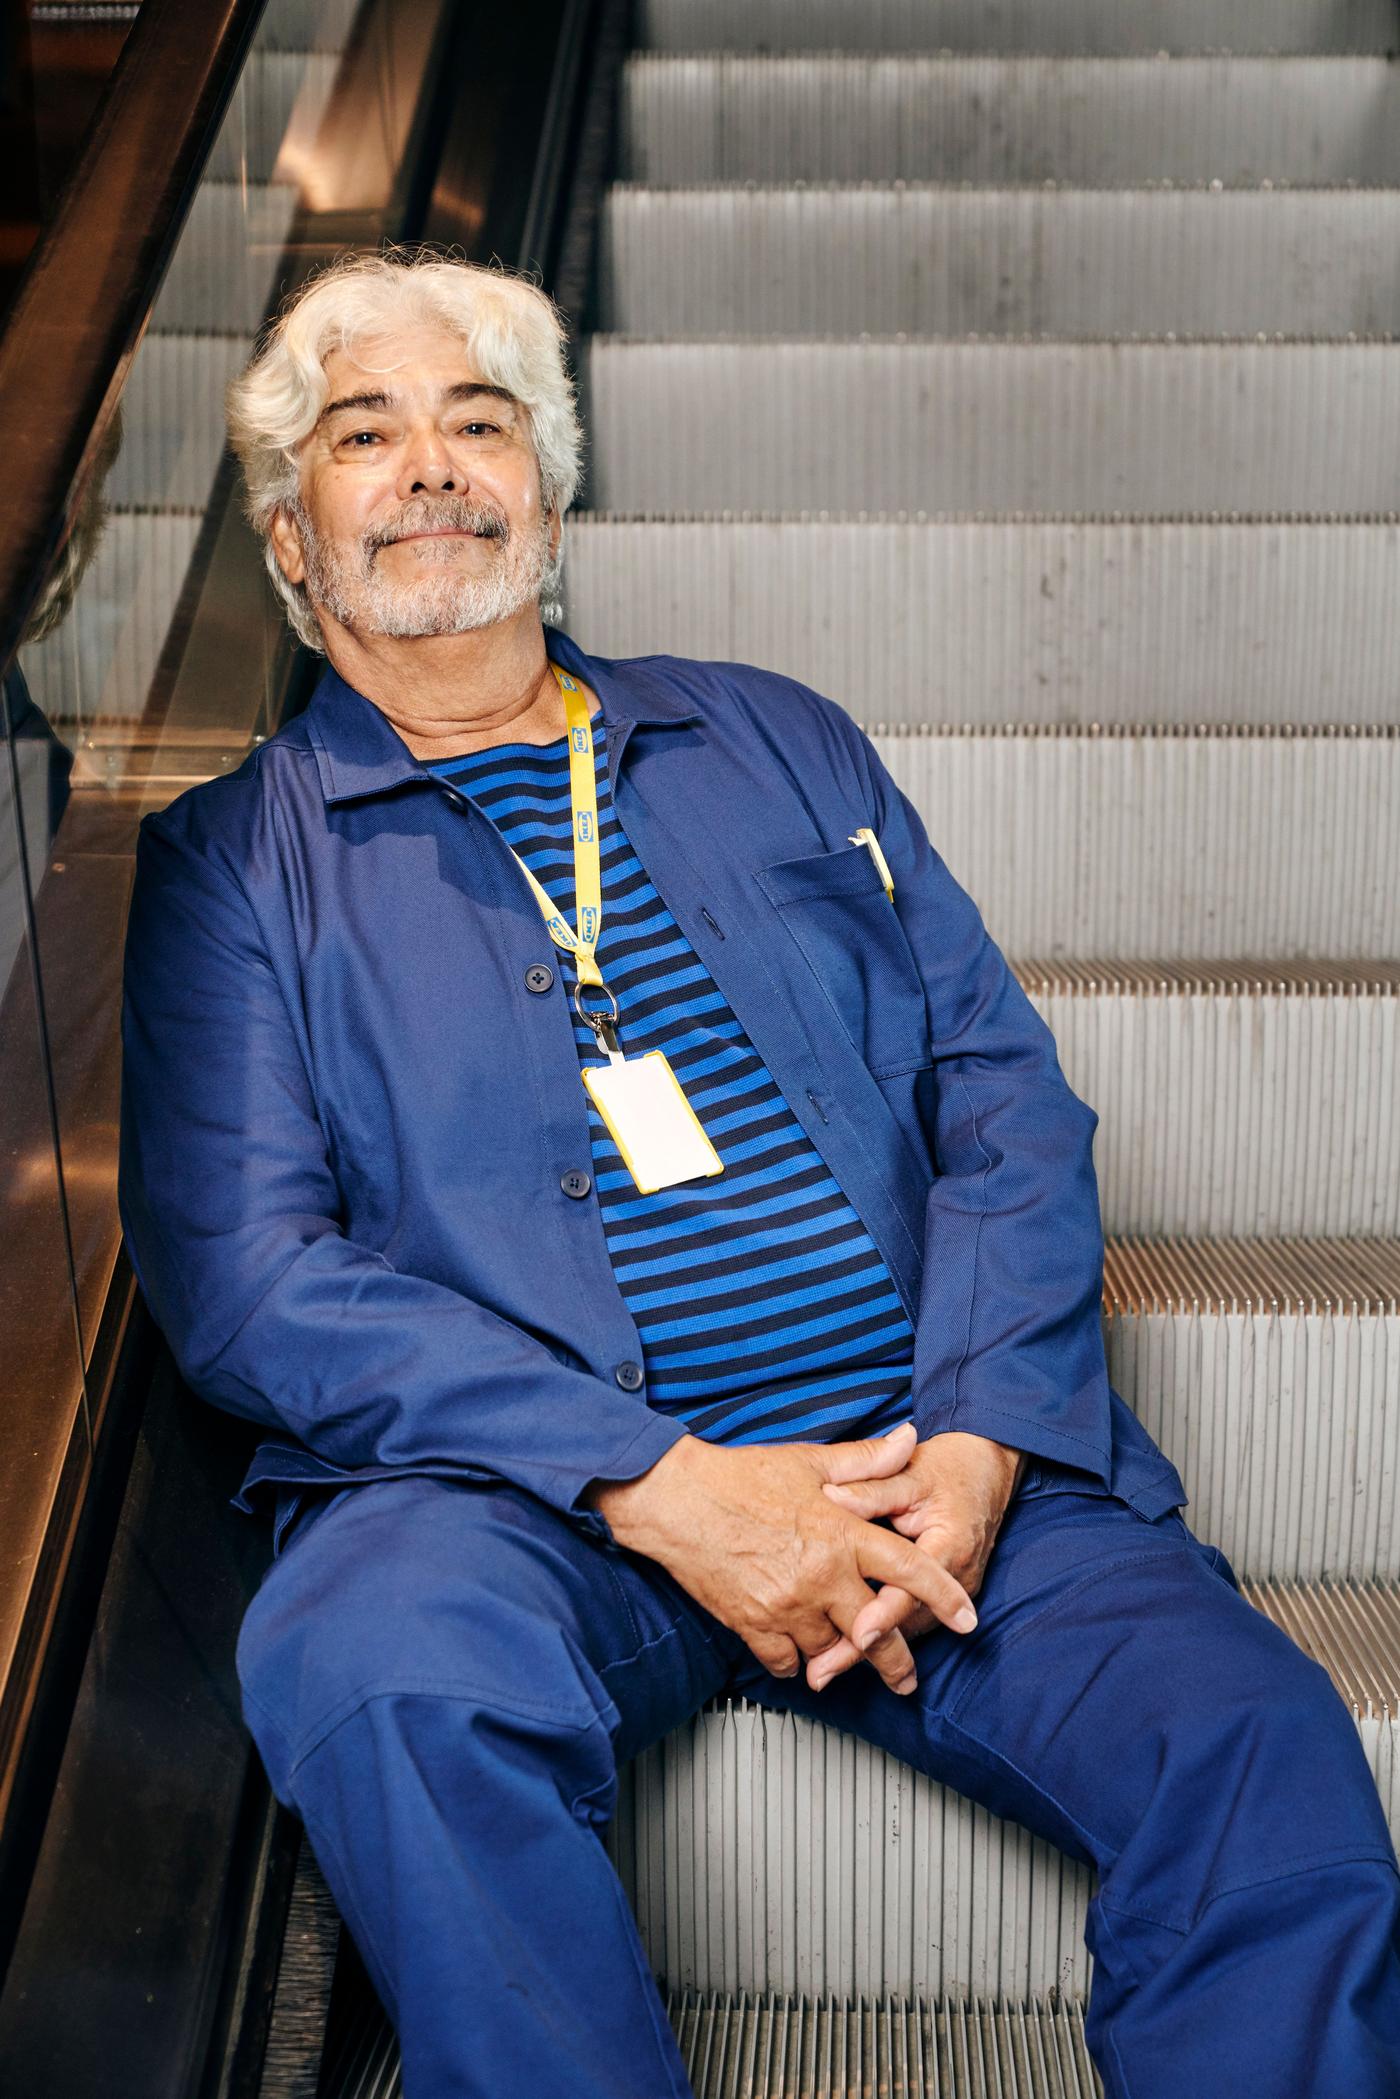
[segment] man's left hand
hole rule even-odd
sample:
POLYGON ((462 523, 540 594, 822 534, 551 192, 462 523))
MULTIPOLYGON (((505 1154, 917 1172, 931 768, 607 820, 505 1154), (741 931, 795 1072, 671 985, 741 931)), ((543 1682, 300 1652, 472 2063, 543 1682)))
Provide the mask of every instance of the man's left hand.
MULTIPOLYGON (((919 1443, 905 1468, 891 1477, 824 1485, 822 1491, 843 1508, 870 1521, 888 1517, 896 1529, 943 1565, 972 1597, 976 1597, 1004 1515, 1026 1463, 1026 1454, 988 1438, 948 1431, 919 1443)), ((844 1636, 807 1661, 806 1677, 811 1689, 818 1690, 862 1658, 862 1647, 897 1627, 908 1638, 929 1630, 937 1622, 930 1610, 903 1589, 886 1583, 853 1620, 851 1637, 844 1636)))

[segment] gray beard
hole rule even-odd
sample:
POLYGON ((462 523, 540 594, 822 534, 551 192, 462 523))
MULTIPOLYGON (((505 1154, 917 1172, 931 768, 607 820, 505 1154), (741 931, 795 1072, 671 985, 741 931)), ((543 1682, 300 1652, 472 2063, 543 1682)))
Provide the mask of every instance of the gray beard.
POLYGON ((406 503, 393 522, 363 535, 352 553, 319 538, 299 500, 288 507, 300 537, 310 602, 350 631, 404 639, 448 636, 487 627, 511 618, 540 597, 542 588, 553 580, 547 517, 526 537, 513 533, 502 513, 455 496, 419 499, 406 503), (415 558, 425 573, 397 583, 384 575, 377 565, 378 552, 400 534, 440 525, 489 535, 497 550, 487 573, 464 575, 454 541, 418 541, 415 558))

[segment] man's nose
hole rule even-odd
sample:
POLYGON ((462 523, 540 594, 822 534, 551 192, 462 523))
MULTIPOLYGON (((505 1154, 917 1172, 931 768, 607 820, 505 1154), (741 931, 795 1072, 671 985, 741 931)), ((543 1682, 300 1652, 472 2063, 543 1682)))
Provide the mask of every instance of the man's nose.
POLYGON ((424 493, 455 493, 464 490, 466 478, 459 465, 454 461, 442 436, 435 426, 428 424, 413 430, 405 448, 399 480, 398 492, 401 498, 424 493))

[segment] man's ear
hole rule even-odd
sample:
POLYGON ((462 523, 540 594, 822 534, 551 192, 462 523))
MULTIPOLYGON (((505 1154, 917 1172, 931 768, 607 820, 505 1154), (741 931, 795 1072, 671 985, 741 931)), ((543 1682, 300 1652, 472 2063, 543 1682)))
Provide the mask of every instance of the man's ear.
POLYGON ((270 540, 276 560, 288 582, 296 588, 305 582, 306 571, 300 535, 294 522, 285 510, 279 510, 274 517, 270 531, 270 540))

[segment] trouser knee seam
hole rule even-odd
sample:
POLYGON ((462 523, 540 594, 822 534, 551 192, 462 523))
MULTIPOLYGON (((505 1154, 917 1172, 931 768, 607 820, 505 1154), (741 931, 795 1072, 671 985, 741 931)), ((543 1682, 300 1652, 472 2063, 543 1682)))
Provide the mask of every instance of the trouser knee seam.
POLYGON ((1397 1873, 1395 1857, 1377 1844, 1334 1847, 1324 1851, 1302 1853, 1274 1863, 1268 1870, 1244 1876, 1210 1887, 1203 1897, 1193 1921, 1198 1922, 1208 1908, 1217 1901, 1253 1888, 1346 1864, 1377 1863, 1397 1873))
POLYGON ((321 1721, 289 1762, 288 1779, 341 1728, 369 1705, 383 1699, 402 1696, 443 1700, 447 1702, 472 1702, 508 1717, 536 1721, 546 1718, 567 1733, 581 1735, 605 1723, 607 1715, 595 1711, 585 1716, 561 1716, 558 1708, 523 1699, 504 1700, 495 1692, 467 1680, 403 1679, 386 1684, 380 1683, 352 1694, 321 1721))

